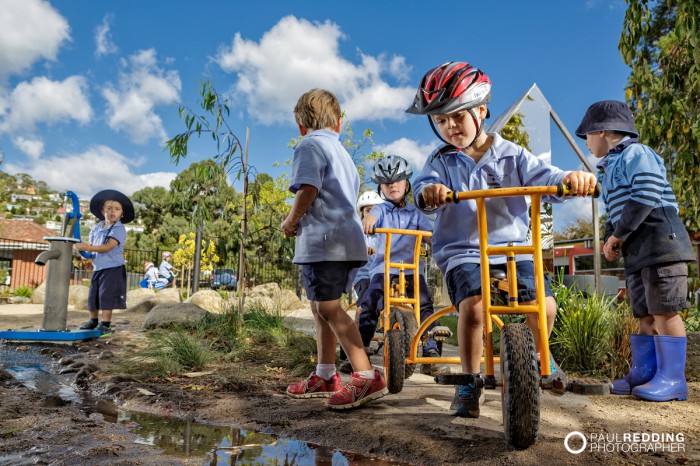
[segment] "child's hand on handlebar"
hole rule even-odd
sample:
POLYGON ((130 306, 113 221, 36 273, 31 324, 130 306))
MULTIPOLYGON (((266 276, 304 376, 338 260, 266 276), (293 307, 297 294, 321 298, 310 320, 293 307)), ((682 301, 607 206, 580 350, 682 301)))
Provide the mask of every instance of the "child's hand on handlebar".
POLYGON ((425 207, 430 209, 439 207, 447 203, 446 198, 447 193, 451 191, 448 187, 442 184, 432 184, 424 187, 420 193, 424 201, 425 207))
POLYGON ((570 186, 572 194, 584 197, 590 194, 596 186, 597 180, 595 175, 591 173, 582 171, 571 171, 562 181, 563 183, 570 186))
POLYGON ((362 224, 364 233, 368 235, 373 235, 374 233, 374 227, 377 221, 377 217, 371 214, 366 214, 362 220, 362 224))

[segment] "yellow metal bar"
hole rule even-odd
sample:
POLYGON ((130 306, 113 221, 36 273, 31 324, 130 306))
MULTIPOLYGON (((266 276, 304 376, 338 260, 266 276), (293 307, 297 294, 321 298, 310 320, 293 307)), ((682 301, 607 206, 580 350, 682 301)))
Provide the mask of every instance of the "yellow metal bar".
MULTIPOLYGON (((480 254, 482 293, 482 306, 484 317, 484 327, 485 343, 484 354, 485 374, 488 376, 494 376, 494 360, 493 339, 492 334, 493 330, 493 326, 491 318, 491 301, 490 278, 490 272, 488 254, 480 254)), ((476 199, 479 236, 479 246, 482 251, 488 250, 488 239, 487 220, 485 204, 485 199, 481 197, 476 199)))
POLYGON ((500 315, 503 314, 534 314, 539 313, 539 308, 535 305, 525 305, 517 304, 519 305, 515 308, 504 306, 491 306, 491 313, 500 315))
POLYGON ((541 375, 546 376, 550 375, 550 366, 549 361, 550 357, 548 337, 548 327, 546 317, 545 295, 543 279, 543 271, 541 243, 541 226, 540 217, 541 195, 532 195, 531 202, 532 243, 537 246, 533 255, 536 301, 539 312, 538 317, 539 342, 541 375))
POLYGON ((534 247, 529 245, 523 245, 521 246, 489 246, 487 250, 487 255, 505 255, 509 252, 513 252, 516 254, 534 254, 534 247))

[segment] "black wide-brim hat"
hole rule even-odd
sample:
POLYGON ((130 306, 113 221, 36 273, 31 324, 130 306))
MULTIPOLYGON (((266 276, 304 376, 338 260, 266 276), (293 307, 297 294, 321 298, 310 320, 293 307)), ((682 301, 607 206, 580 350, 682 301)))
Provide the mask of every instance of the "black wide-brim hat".
POLYGON ((103 205, 107 201, 114 201, 119 202, 122 207, 123 211, 121 222, 125 224, 133 221, 135 217, 135 213, 133 205, 129 198, 121 192, 114 190, 103 190, 94 195, 90 202, 90 212, 96 217, 101 220, 105 220, 102 210, 103 205))
POLYGON ((588 109, 575 133, 579 138, 586 139, 586 134, 596 131, 615 131, 632 135, 637 138, 640 133, 636 130, 633 114, 627 105, 623 102, 610 100, 593 103, 588 109))

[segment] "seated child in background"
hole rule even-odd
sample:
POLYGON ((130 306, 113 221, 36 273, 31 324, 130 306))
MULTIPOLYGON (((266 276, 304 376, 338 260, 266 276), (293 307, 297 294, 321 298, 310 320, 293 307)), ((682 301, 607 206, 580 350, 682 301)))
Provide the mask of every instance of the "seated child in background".
MULTIPOLYGON (((432 244, 433 256, 445 279, 451 301, 458 310, 458 341, 463 373, 478 374, 483 350, 483 314, 481 298, 479 239, 475 200, 446 205, 446 194, 451 191, 464 191, 523 186, 554 185, 567 182, 576 194, 584 196, 597 184, 594 174, 579 171, 565 172, 542 161, 520 146, 504 139, 497 133, 485 133, 485 119, 490 115, 486 105, 491 99, 491 81, 482 71, 465 62, 448 62, 429 71, 422 80, 408 113, 426 115, 433 131, 444 144, 435 150, 428 158, 420 176, 416 179, 414 197, 423 196, 426 213, 435 213, 436 217, 432 244)), ((529 210, 525 196, 486 199, 488 238, 491 245, 525 245, 530 222, 529 210)), ((455 397, 450 409, 452 415, 478 418, 481 389, 472 384, 456 386, 455 397)), ((517 255, 518 299, 522 304, 531 304, 535 298, 534 265, 531 255, 517 255)), ((551 333, 557 309, 547 278, 545 280, 547 331, 551 333)), ((565 376, 551 358, 550 367, 552 375, 542 382, 542 387, 552 387, 556 377, 566 386, 565 376)), ((526 322, 534 335, 538 335, 537 315, 527 314, 526 322)), ((490 257, 490 264, 505 266, 506 256, 490 257)), ((560 202, 559 197, 542 198, 548 202, 560 202)))
POLYGON ((160 276, 158 270, 155 266, 153 262, 147 262, 144 264, 145 274, 145 280, 147 283, 148 287, 152 287, 156 289, 163 289, 168 285, 168 280, 160 276))
MULTIPOLYGON (((379 186, 379 190, 384 202, 373 207, 362 221, 365 234, 372 234, 374 228, 387 228, 432 231, 432 222, 413 205, 408 203, 406 199, 410 191, 410 178, 413 172, 405 159, 396 155, 389 155, 377 161, 373 169, 372 178, 379 186)), ((384 307, 384 261, 387 235, 379 234, 377 242, 376 253, 371 265, 369 286, 360 305, 362 309, 359 322, 360 330, 364 346, 368 348, 375 332, 380 313, 384 307)), ((392 235, 391 262, 413 263, 416 238, 409 235, 392 235)), ((434 313, 433 302, 424 275, 420 273, 420 312, 422 322, 434 313)), ((439 357, 441 353, 434 338, 428 338, 423 346, 422 357, 439 357)), ((407 280, 406 294, 409 298, 414 296, 413 270, 406 270, 407 280)), ((421 372, 429 373, 443 369, 426 364, 421 366, 421 372)), ((433 323, 426 330, 431 330, 437 323, 433 323)), ((391 278, 399 278, 397 272, 391 278)))
POLYGON ((172 259, 172 254, 168 251, 164 251, 162 254, 162 261, 158 268, 159 274, 163 278, 167 279, 168 286, 173 285, 174 280, 175 276, 172 270, 173 266, 169 263, 172 259))
MULTIPOLYGON (((362 311, 360 304, 369 285, 370 279, 370 274, 369 272, 376 248, 376 236, 365 234, 365 241, 369 258, 368 262, 358 270, 353 283, 353 290, 356 297, 356 306, 355 323, 358 324, 360 315, 362 311)), ((361 219, 370 212, 373 207, 384 202, 376 191, 366 191, 359 197, 356 207, 361 219)), ((339 367, 340 372, 348 374, 352 372, 352 368, 341 346, 340 351, 340 359, 344 361, 339 367)))

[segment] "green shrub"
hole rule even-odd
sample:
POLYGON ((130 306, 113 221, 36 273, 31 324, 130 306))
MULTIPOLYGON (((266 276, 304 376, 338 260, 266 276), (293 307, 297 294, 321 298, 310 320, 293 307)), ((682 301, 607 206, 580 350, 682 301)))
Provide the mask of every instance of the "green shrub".
POLYGON ((33 290, 30 288, 25 286, 21 286, 16 288, 15 287, 14 293, 13 291, 14 296, 31 298, 33 290))
POLYGON ((594 294, 589 296, 581 292, 576 292, 560 284, 553 284, 558 310, 557 319, 550 340, 550 345, 552 352, 565 370, 573 371, 579 373, 598 374, 607 366, 608 358, 611 353, 611 323, 610 312, 615 304, 613 300, 602 295, 594 294))

